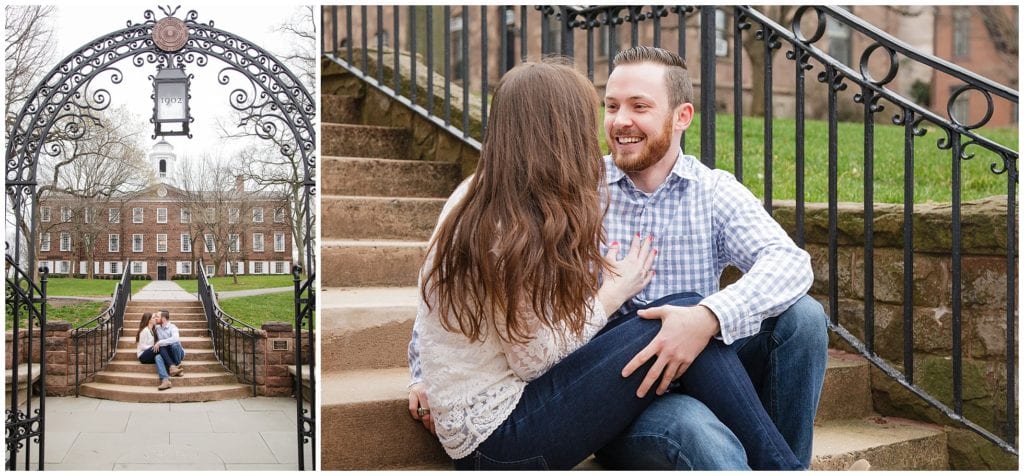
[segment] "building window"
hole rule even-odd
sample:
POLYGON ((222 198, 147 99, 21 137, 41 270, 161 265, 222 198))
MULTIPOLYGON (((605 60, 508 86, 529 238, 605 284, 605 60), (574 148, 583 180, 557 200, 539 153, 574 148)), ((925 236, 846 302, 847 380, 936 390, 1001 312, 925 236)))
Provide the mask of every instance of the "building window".
POLYGON ((601 58, 607 58, 611 49, 610 43, 611 43, 610 27, 606 26, 597 28, 598 34, 596 52, 596 57, 601 58))
POLYGON ((72 242, 71 239, 71 234, 67 232, 60 232, 60 251, 71 251, 72 242))
POLYGON ((159 177, 163 178, 167 176, 167 171, 166 160, 162 158, 159 162, 159 177))
POLYGON ((119 252, 119 234, 108 234, 108 252, 119 252))
POLYGON ((63 260, 65 261, 58 261, 57 264, 58 265, 57 272, 60 274, 70 274, 70 261, 63 260))
POLYGON ((94 209, 90 208, 85 208, 83 214, 84 222, 87 224, 92 223, 94 214, 94 209))
POLYGON ((61 207, 61 222, 66 223, 71 221, 72 216, 72 212, 70 208, 68 207, 61 207))
POLYGON ((206 265, 206 274, 211 277, 215 275, 214 274, 215 269, 213 265, 206 265))
POLYGON ((504 33, 506 41, 505 58, 506 62, 504 66, 505 71, 512 69, 516 63, 515 48, 516 40, 515 42, 516 33, 515 20, 516 16, 514 7, 510 6, 504 6, 504 16, 505 26, 504 33))
POLYGON ((253 251, 258 252, 264 252, 264 241, 262 233, 253 233, 253 251))
POLYGON ((177 264, 178 270, 178 274, 182 274, 189 275, 191 274, 191 262, 187 261, 178 261, 177 264))
POLYGON ((828 45, 828 51, 830 56, 846 65, 850 65, 852 61, 851 30, 848 26, 828 16, 828 25, 826 30, 829 42, 828 45))
POLYGON ((207 223, 211 224, 215 222, 216 218, 216 210, 211 207, 204 210, 204 218, 207 223))
POLYGON ((183 207, 180 211, 180 223, 185 224, 187 224, 191 222, 191 214, 190 209, 184 208, 183 207))
POLYGON ((954 7, 953 14, 953 57, 960 57, 967 56, 969 52, 969 28, 971 17, 968 7, 954 7))
POLYGON ((284 223, 285 219, 285 209, 282 207, 280 207, 275 209, 274 214, 274 223, 284 223))
POLYGON ((264 219, 263 208, 254 208, 252 211, 252 223, 263 223, 264 219))
POLYGON ((285 234, 282 232, 275 232, 274 237, 274 252, 285 252, 285 234))
POLYGON ((143 208, 139 207, 132 208, 132 215, 133 223, 144 223, 144 213, 143 208))
POLYGON ((50 222, 51 220, 51 208, 49 207, 42 207, 40 208, 41 220, 43 222, 50 222))
POLYGON ((131 273, 134 274, 142 274, 145 272, 143 266, 144 263, 140 261, 132 261, 132 269, 131 273))
POLYGON ((110 274, 120 274, 120 262, 109 262, 109 266, 110 274))
POLYGON ((50 251, 51 245, 51 237, 50 233, 42 233, 40 241, 40 250, 45 252, 50 251))
POLYGON ((181 241, 180 248, 181 252, 191 253, 191 239, 190 234, 184 233, 179 236, 181 241))
POLYGON ((285 274, 286 266, 286 262, 282 261, 279 261, 274 263, 275 270, 274 271, 275 274, 285 274))
POLYGON ((212 253, 216 250, 214 236, 213 234, 204 234, 204 240, 205 248, 206 252, 212 253))
POLYGON ((542 54, 561 54, 561 38, 562 24, 559 18, 552 16, 548 17, 547 28, 542 37, 542 54))
POLYGON ((168 242, 167 234, 156 234, 156 252, 167 252, 168 248, 167 244, 168 242))
MULTIPOLYGON (((958 95, 952 105, 950 112, 953 120, 962 124, 968 124, 970 119, 969 114, 969 92, 965 92, 958 95)), ((950 95, 954 94, 958 87, 950 87, 950 95)))
POLYGON ((240 240, 238 234, 229 234, 229 252, 236 253, 240 251, 240 240))
POLYGON ((389 36, 389 32, 385 30, 377 34, 374 39, 374 44, 378 45, 382 47, 388 47, 390 39, 389 36))
POLYGON ((143 234, 133 234, 132 251, 135 252, 143 252, 144 246, 144 239, 143 234))
POLYGON ((121 211, 119 208, 108 208, 108 219, 109 223, 120 223, 121 211))
POLYGON ((157 208, 157 223, 167 223, 168 219, 168 217, 167 208, 157 208))
POLYGON ((460 16, 449 19, 451 38, 450 49, 450 57, 453 59, 451 75, 452 79, 456 81, 460 81, 464 79, 462 75, 462 69, 466 59, 463 55, 463 39, 462 34, 463 28, 463 18, 460 16))
POLYGON ((716 30, 715 39, 715 53, 716 57, 727 57, 729 53, 729 44, 728 39, 729 31, 727 28, 728 21, 725 12, 721 10, 715 10, 715 26, 716 30))
POLYGON ((237 208, 228 208, 228 220, 230 224, 235 224, 239 223, 240 215, 240 210, 237 208))
POLYGON ((256 262, 251 262, 252 264, 253 274, 263 274, 264 272, 263 266, 263 262, 259 261, 254 261, 256 262))

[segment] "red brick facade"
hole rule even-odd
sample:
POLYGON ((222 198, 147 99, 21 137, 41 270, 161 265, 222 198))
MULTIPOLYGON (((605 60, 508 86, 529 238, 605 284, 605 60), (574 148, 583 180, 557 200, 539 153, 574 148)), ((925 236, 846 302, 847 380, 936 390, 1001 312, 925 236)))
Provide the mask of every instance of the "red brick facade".
POLYGON ((147 275, 154 280, 192 274, 195 261, 203 260, 208 272, 217 275, 229 274, 228 262, 236 263, 237 274, 290 274, 293 251, 290 223, 290 211, 287 201, 253 192, 246 194, 246 203, 234 206, 229 202, 218 208, 190 205, 184 199, 184 192, 168 184, 155 184, 128 200, 87 201, 57 194, 50 195, 40 201, 38 253, 39 264, 48 266, 52 275, 103 276, 120 275, 126 262, 130 261, 133 275, 147 275), (211 239, 212 253, 203 243, 211 239), (238 240, 237 252, 230 244, 238 240), (230 247, 226 257, 221 247, 230 247))

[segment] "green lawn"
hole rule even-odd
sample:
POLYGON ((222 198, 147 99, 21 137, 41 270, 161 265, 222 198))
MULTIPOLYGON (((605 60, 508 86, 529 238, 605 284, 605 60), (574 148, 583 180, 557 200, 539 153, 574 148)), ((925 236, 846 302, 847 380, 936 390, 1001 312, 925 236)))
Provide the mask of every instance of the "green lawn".
POLYGON ((294 323, 294 294, 290 292, 275 293, 244 297, 221 299, 219 303, 224 311, 231 316, 245 323, 258 329, 264 322, 275 321, 294 323))
MULTIPOLYGON (((115 280, 72 278, 49 278, 47 284, 47 296, 54 296, 100 297, 110 297, 113 293, 119 281, 115 280)), ((149 281, 136 281, 132 283, 133 294, 136 292, 149 281)))
MULTIPOLYGON (((70 322, 73 328, 89 321, 98 315, 109 306, 109 302, 86 302, 57 307, 47 304, 47 321, 60 320, 70 322)), ((13 321, 10 309, 7 309, 5 321, 5 330, 11 330, 13 326, 13 321)), ((22 317, 22 326, 24 326, 24 317, 22 317)))
MULTIPOLYGON (((214 289, 218 292, 259 289, 281 287, 289 287, 293 286, 293 278, 291 274, 285 275, 238 275, 238 284, 234 284, 234 279, 230 276, 217 276, 209 279, 214 289)), ((174 282, 178 284, 187 292, 193 293, 197 292, 198 286, 198 280, 175 280, 174 282)))
MULTIPOLYGON (((902 126, 891 125, 891 107, 876 116, 874 143, 874 198, 876 203, 902 203, 904 174, 904 130, 902 126)), ((925 135, 914 140, 915 152, 914 172, 915 182, 914 199, 916 203, 937 202, 952 202, 952 151, 937 148, 937 141, 946 134, 937 127, 924 122, 925 135)), ((837 149, 838 201, 862 202, 864 195, 864 127, 862 123, 839 123, 837 149)), ((811 202, 826 202, 828 198, 828 125, 826 121, 806 120, 805 126, 805 198, 811 202)), ((773 120, 773 199, 795 199, 795 119, 780 119, 773 120)), ((965 151, 977 155, 973 160, 962 161, 962 200, 966 201, 990 196, 1007 194, 1007 174, 997 175, 989 171, 996 155, 973 145, 965 151)), ((744 117, 743 122, 743 183, 759 198, 764 195, 764 124, 761 118, 744 117)), ((716 166, 734 173, 733 115, 718 115, 716 126, 716 166)), ((980 134, 1015 151, 1018 146, 1018 130, 1014 128, 987 128, 980 134)), ((686 135, 686 153, 700 157, 700 119, 698 113, 686 135)), ((607 150, 602 130, 602 150, 607 150)))

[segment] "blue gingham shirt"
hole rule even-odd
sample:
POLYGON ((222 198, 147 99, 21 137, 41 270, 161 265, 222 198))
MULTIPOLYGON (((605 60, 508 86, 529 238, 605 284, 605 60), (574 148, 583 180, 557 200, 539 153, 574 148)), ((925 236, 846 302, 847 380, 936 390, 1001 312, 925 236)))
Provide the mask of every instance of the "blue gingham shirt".
MULTIPOLYGON (((666 180, 652 193, 648 194, 638 189, 627 175, 614 164, 610 155, 605 158, 609 205, 604 220, 606 242, 618 241, 626 250, 636 233, 655 236, 654 245, 658 252, 654 267, 657 272, 648 286, 618 310, 622 314, 666 295, 683 292, 695 292, 706 297, 700 302, 717 316, 721 329, 720 337, 726 344, 757 333, 763 319, 781 314, 808 291, 814 279, 808 253, 795 245, 778 223, 764 210, 760 201, 728 172, 708 168, 692 156, 684 155, 680 150, 678 158, 666 180), (730 264, 744 272, 743 278, 724 289, 718 289, 721 271, 730 264)), ((418 336, 413 332, 408 354, 413 384, 421 380, 418 358, 418 336)))

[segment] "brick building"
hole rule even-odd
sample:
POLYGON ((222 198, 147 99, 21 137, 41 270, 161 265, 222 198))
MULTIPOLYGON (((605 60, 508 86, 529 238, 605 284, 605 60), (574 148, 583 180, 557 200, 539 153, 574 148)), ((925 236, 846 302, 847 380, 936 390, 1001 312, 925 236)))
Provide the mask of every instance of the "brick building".
POLYGON ((154 147, 149 159, 156 179, 140 192, 111 197, 84 199, 69 194, 51 193, 40 201, 38 262, 49 267, 52 276, 119 276, 127 262, 132 275, 146 275, 155 280, 194 277, 195 263, 202 259, 208 275, 241 274, 286 274, 290 272, 293 253, 288 201, 276 195, 245 190, 240 179, 233 190, 189 192, 178 187, 173 173, 176 157, 170 144, 160 141, 154 147))

